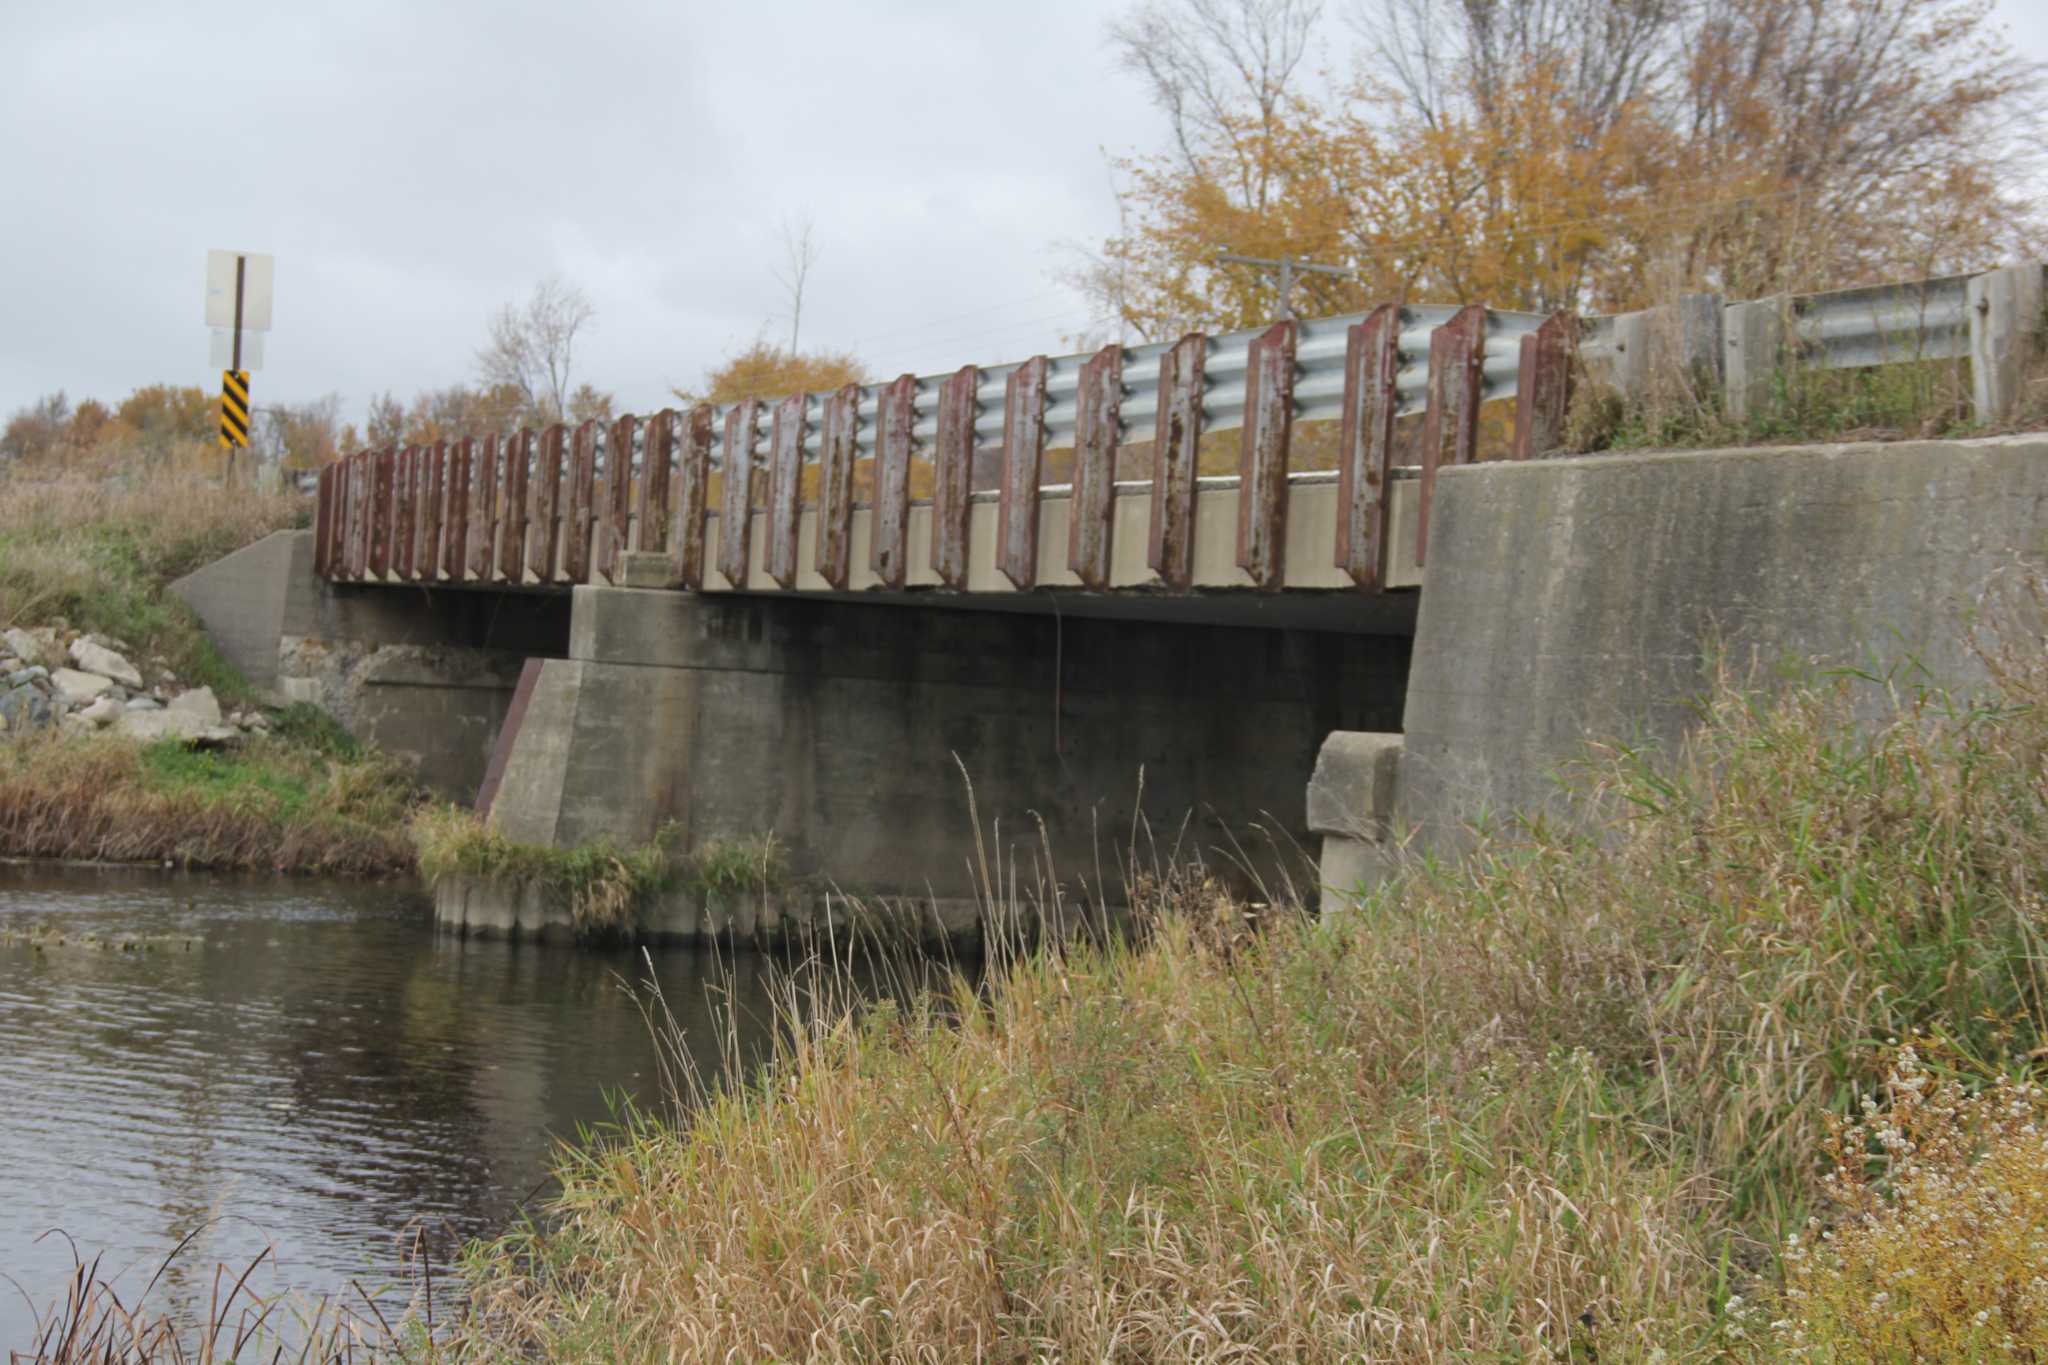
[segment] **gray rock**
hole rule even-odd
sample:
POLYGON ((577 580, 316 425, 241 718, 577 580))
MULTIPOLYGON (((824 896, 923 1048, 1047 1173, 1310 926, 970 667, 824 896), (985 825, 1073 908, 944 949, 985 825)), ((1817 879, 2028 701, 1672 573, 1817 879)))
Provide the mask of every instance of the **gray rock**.
POLYGON ((105 726, 113 722, 123 711, 121 704, 111 696, 104 696, 77 711, 77 717, 89 723, 96 728, 105 726))
POLYGON ((40 728, 51 723, 56 715, 48 697, 31 685, 22 685, 0 695, 0 716, 11 730, 40 728))
POLYGON ((192 715, 208 726, 220 726, 224 721, 216 698, 210 687, 201 687, 182 692, 167 704, 166 711, 192 715))
POLYGON ((162 704, 153 698, 146 696, 139 696, 129 699, 125 704, 125 711, 152 711, 162 709, 162 704))
POLYGON ((110 690, 113 684, 109 678, 101 675, 60 667, 50 678, 57 693, 73 705, 83 706, 101 698, 110 690))
POLYGON ((10 628, 0 634, 0 640, 4 640, 7 649, 28 666, 43 662, 43 644, 31 632, 18 628, 10 628))
POLYGON ((194 714, 167 710, 124 710, 115 724, 116 732, 143 742, 151 742, 168 738, 190 741, 200 739, 215 728, 194 714))
POLYGON ((50 677, 49 669, 36 665, 16 670, 8 675, 7 681, 9 686, 23 686, 50 677))
POLYGON ((93 641, 88 636, 72 641, 69 652, 71 659, 84 671, 101 675, 133 689, 141 689, 144 685, 142 675, 128 660, 119 653, 93 641))

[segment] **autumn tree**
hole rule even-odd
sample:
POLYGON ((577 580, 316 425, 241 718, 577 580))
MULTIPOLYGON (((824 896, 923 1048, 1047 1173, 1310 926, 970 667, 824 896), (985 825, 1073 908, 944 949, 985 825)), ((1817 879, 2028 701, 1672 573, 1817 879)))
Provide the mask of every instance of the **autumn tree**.
POLYGON ((341 455, 341 399, 339 394, 329 394, 317 399, 299 403, 267 403, 256 411, 255 451, 261 460, 291 469, 316 469, 341 455))
POLYGON ((674 389, 675 396, 684 403, 726 403, 748 398, 773 398, 799 392, 811 393, 830 392, 850 383, 865 383, 866 371, 858 359, 850 353, 819 351, 793 354, 759 338, 753 344, 731 356, 706 375, 700 390, 674 389))
POLYGON ((2032 70, 2003 51, 1982 0, 1496 0, 1355 0, 1353 77, 1326 91, 1302 79, 1303 10, 1269 0, 1154 0, 1111 29, 1111 42, 1171 116, 1172 146, 1123 163, 1125 227, 1090 263, 1081 283, 1141 336, 1164 337, 1192 326, 1248 326, 1278 311, 1268 277, 1216 261, 1217 252, 1310 258, 1354 273, 1302 279, 1296 311, 1341 312, 1385 297, 1603 311, 1637 307, 1676 290, 1708 288, 1743 297, 1982 267, 2040 249, 2043 225, 2014 168, 2040 125, 2032 70))
POLYGON ((62 390, 37 400, 14 414, 0 433, 0 457, 12 462, 36 462, 50 454, 62 440, 71 415, 71 404, 62 390))

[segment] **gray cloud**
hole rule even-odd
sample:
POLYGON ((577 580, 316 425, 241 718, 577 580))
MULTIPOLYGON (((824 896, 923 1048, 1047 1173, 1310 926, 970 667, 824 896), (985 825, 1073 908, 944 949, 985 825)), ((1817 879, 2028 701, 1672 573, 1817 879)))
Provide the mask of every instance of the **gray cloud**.
POLYGON ((1158 120, 1101 44, 1108 6, 1067 0, 1004 9, 900 1, 867 5, 300 5, 229 9, 136 4, 10 7, 0 31, 0 254, 11 280, 0 344, 0 413, 53 389, 114 399, 148 382, 212 383, 200 310, 203 255, 211 245, 271 252, 277 257, 277 315, 256 397, 298 399, 335 389, 357 411, 370 395, 466 381, 489 313, 550 273, 581 283, 599 310, 579 371, 635 408, 650 407, 781 315, 776 231, 785 215, 809 211, 823 249, 806 300, 806 342, 855 347, 879 369, 932 368, 1051 345, 1086 321, 1087 304, 1053 279, 1061 241, 1098 241, 1115 223, 1104 153, 1158 145, 1158 120))
MULTIPOLYGON (((52 389, 115 400, 147 382, 213 383, 200 313, 204 252, 214 246, 273 252, 279 262, 276 324, 255 389, 258 402, 340 392, 353 413, 372 395, 468 381, 489 313, 551 273, 582 284, 599 310, 579 371, 644 410, 764 329, 780 335, 776 229, 786 215, 809 211, 823 249, 806 301, 806 343, 854 348, 880 373, 935 371, 1054 347, 1088 322, 1086 302, 1055 280, 1063 243, 1096 243, 1116 226, 1106 156, 1163 146, 1164 126, 1101 41, 1115 0, 1045 0, 1025 7, 925 2, 734 4, 289 4, 272 7, 0 2, 0 416, 52 389)), ((2020 51, 2048 55, 2048 10, 2033 0, 2000 0, 2020 51)))

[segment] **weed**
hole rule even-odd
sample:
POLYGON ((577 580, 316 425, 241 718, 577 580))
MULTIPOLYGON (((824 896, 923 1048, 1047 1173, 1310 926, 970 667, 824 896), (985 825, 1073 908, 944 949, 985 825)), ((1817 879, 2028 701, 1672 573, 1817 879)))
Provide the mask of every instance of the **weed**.
POLYGON ((276 739, 250 739, 233 751, 196 751, 172 740, 144 746, 115 735, 85 737, 21 736, 0 744, 0 846, 15 856, 163 862, 185 866, 375 876, 410 872, 415 862, 402 830, 418 793, 407 771, 374 753, 347 760, 325 758, 276 739))
POLYGON ((649 844, 626 849, 606 837, 565 848, 519 842, 506 837, 488 821, 465 809, 444 804, 422 807, 412 818, 410 830, 422 874, 432 884, 454 876, 540 885, 547 894, 569 910, 577 933, 595 938, 627 931, 646 901, 672 886, 670 847, 674 838, 673 827, 664 827, 649 844))
MULTIPOLYGON (((2048 856, 2048 663, 2037 646, 2002 655, 1998 693, 1979 700, 1910 696, 1873 726, 1858 678, 1815 679, 1772 698, 1721 687, 1696 737, 1659 767, 1609 748, 1580 775, 1580 826, 1500 827, 1468 862, 1413 867, 1338 921, 1272 905, 1253 922, 1212 880, 1155 869, 1129 894, 1160 916, 1141 936, 996 954, 988 977, 894 1009, 811 1013, 754 1081, 708 1097, 673 1124, 642 1118, 562 1158, 562 1194, 546 1225, 473 1250, 467 1270, 478 1312, 451 1350, 475 1358, 1665 1359, 1712 1360, 1757 1337, 1745 1303, 1772 1296, 1784 1235, 1844 1204, 1826 1156, 1832 1127, 1884 1073, 1881 1039, 1936 1034, 1960 1067, 2014 1066, 2044 1040, 2037 969, 2048 856)), ((1950 1278, 1971 1320, 2033 1263, 2015 1253, 2006 1268, 1950 1278)), ((2032 1246, 2031 1203, 1996 1245, 2032 1246)), ((1838 1299, 1863 1283, 1844 1251, 1838 1299)), ((1977 1165, 2006 1192, 2017 1174, 1977 1165)))
POLYGON ((275 530, 305 524, 308 500, 295 494, 230 493, 213 484, 162 477, 144 480, 94 480, 72 477, 39 482, 18 476, 0 478, 0 626, 32 626, 61 618, 75 628, 120 638, 144 655, 163 655, 176 675, 191 684, 211 686, 225 700, 238 702, 250 694, 246 683, 209 643, 191 612, 163 590, 171 581, 275 530))

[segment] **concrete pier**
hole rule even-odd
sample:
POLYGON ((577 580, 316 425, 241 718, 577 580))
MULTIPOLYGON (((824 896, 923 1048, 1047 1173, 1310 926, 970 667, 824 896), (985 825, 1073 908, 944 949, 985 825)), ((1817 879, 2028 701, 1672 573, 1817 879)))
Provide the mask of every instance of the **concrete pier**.
MULTIPOLYGON (((565 847, 602 836, 637 844, 673 823, 683 848, 771 833, 786 846, 799 892, 787 898, 792 912, 814 913, 831 890, 873 901, 918 903, 950 931, 970 924, 986 878, 1027 893, 1056 881, 1069 902, 1119 902, 1134 840, 1139 861, 1197 852, 1242 881, 1283 876, 1307 886, 1315 877, 1299 782, 1330 730, 1393 727, 1404 696, 1410 642, 1403 636, 1233 627, 580 586, 575 588, 568 657, 542 664, 508 746, 490 817, 506 837, 565 847)), ((523 930, 523 913, 485 907, 473 889, 444 915, 474 930, 523 930)))

